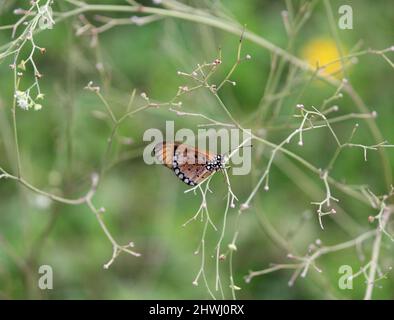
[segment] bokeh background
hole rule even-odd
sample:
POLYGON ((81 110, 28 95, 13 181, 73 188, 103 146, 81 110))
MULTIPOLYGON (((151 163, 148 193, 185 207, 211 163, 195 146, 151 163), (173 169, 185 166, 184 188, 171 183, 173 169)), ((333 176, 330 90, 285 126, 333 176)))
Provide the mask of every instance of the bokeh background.
MULTIPOLYGON (((200 203, 200 197, 183 191, 187 188, 163 167, 146 165, 142 158, 144 131, 149 128, 164 128, 166 120, 174 120, 177 128, 197 129, 202 119, 180 117, 164 109, 147 109, 122 123, 111 154, 111 165, 102 178, 93 203, 105 207, 104 221, 119 243, 135 242, 140 258, 121 254, 107 271, 102 266, 111 258, 112 248, 91 211, 85 206, 70 206, 51 201, 30 191, 11 180, 0 179, 0 299, 181 299, 210 298, 201 279, 199 287, 191 284, 200 266, 200 257, 193 254, 200 240, 203 224, 197 221, 182 228, 183 223, 195 213, 200 203), (43 290, 37 288, 38 267, 43 264, 52 266, 54 273, 54 290, 43 290)), ((178 70, 190 72, 197 64, 215 60, 220 47, 223 62, 214 79, 220 81, 235 61, 239 37, 198 23, 167 18, 142 26, 130 25, 118 26, 99 35, 95 47, 89 34, 75 35, 85 20, 74 15, 35 36, 36 43, 47 49, 44 55, 36 54, 35 60, 44 77, 39 81, 45 96, 40 111, 17 109, 19 138, 24 178, 34 185, 49 192, 72 198, 82 195, 89 189, 91 173, 99 169, 111 131, 103 104, 94 93, 83 89, 90 80, 97 85, 117 115, 123 115, 133 88, 137 91, 134 109, 144 103, 139 94, 143 92, 156 101, 167 101, 175 95, 179 86, 191 83, 176 74, 178 70)), ((299 254, 307 253, 309 245, 319 238, 324 246, 346 241, 376 227, 376 223, 368 223, 368 216, 377 215, 377 211, 334 188, 334 193, 342 209, 335 219, 324 217, 325 230, 321 229, 311 201, 320 201, 324 196, 323 181, 289 158, 279 155, 272 168, 270 192, 259 190, 249 209, 237 221, 238 208, 230 210, 224 245, 230 242, 235 231, 239 231, 233 265, 235 282, 240 288, 236 297, 245 299, 361 299, 365 291, 365 278, 355 278, 352 291, 338 288, 338 268, 345 263, 357 271, 370 259, 372 240, 362 246, 366 261, 361 261, 353 248, 324 256, 316 262, 323 273, 311 269, 306 278, 299 278, 292 288, 287 286, 292 270, 284 270, 254 278, 249 284, 243 280, 248 271, 266 268, 272 263, 289 263, 288 252, 275 238, 276 232, 299 254)), ((318 106, 335 92, 335 88, 320 81, 312 81, 306 88, 300 102, 295 100, 311 76, 300 71, 290 94, 285 96, 278 116, 262 119, 255 116, 269 76, 272 54, 267 50, 245 40, 242 49, 243 55, 250 54, 252 59, 240 65, 231 78, 237 85, 224 87, 219 94, 236 119, 244 125, 260 132, 270 141, 280 143, 292 130, 266 129, 299 121, 293 118, 295 103, 318 106)), ((377 110, 376 122, 384 138, 393 143, 393 68, 379 55, 367 54, 350 63, 347 69, 349 80, 371 110, 377 110)), ((330 1, 336 20, 339 5, 350 4, 353 9, 353 30, 337 30, 345 52, 358 51, 368 48, 383 49, 393 45, 394 4, 390 2, 348 1, 330 1)), ((206 1, 184 1, 184 3, 217 14, 224 14, 269 41, 283 48, 289 47, 282 16, 286 1, 206 1)), ((310 17, 294 40, 289 52, 306 60, 320 59, 323 64, 338 57, 323 1, 315 1, 310 17)), ((369 152, 365 163, 361 149, 347 149, 339 157, 331 173, 336 180, 353 185, 368 185, 377 195, 388 193, 378 152, 369 152)), ((9 67, 11 60, 4 59, 0 66, 0 165, 9 172, 16 172, 11 115, 13 91, 13 74, 9 67)), ((328 131, 323 129, 305 135, 304 147, 300 148, 295 141, 287 147, 319 168, 325 166, 337 148, 328 131)), ((252 149, 253 165, 250 175, 231 177, 234 191, 242 203, 249 195, 266 166, 270 149, 256 143, 252 149)), ((230 122, 209 91, 198 91, 183 98, 183 111, 202 113, 223 122, 230 122)), ((226 189, 223 178, 218 174, 213 180, 208 202, 213 220, 220 225, 224 210, 226 189)), ((352 119, 334 126, 335 131, 344 141, 357 121, 360 125, 354 142, 370 145, 375 142, 364 120, 352 119)), ((25 1, 0 1, 0 26, 16 23, 18 17, 12 13, 15 8, 26 7, 25 1)), ((373 298, 392 299, 394 295, 393 273, 388 271, 387 278, 376 283, 373 298)), ((208 236, 206 273, 212 286, 215 273, 213 254, 218 234, 210 231, 208 236)), ((384 236, 379 263, 384 274, 393 263, 393 244, 384 236)), ((349 97, 334 102, 341 108, 337 115, 359 112, 349 97)), ((226 296, 230 299, 228 259, 221 270, 226 296)), ((280 93, 292 68, 285 64, 275 92, 280 93)), ((53 6, 55 12, 70 10, 71 4, 58 0, 53 6)), ((0 29, 0 44, 11 42, 11 31, 0 29)), ((128 18, 130 14, 100 12, 101 15, 128 18)), ((393 169, 394 150, 388 148, 386 154, 393 169)), ((94 12, 83 16, 98 27, 94 12)), ((291 1, 295 10, 309 1, 291 1)), ((124 1, 107 0, 100 3, 125 5, 124 1)), ((339 78, 344 77, 339 70, 327 70, 339 78)), ((26 72, 26 83, 32 82, 29 68, 26 72)), ((161 6, 144 0, 143 5, 161 6)))

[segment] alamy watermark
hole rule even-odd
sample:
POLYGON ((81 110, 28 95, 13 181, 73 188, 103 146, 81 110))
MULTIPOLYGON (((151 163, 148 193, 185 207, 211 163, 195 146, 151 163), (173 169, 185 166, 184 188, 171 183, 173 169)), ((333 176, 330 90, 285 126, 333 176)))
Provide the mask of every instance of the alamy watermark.
MULTIPOLYGON (((197 130, 197 134, 190 129, 184 128, 180 129, 175 132, 175 125, 173 121, 166 121, 165 133, 156 128, 151 128, 145 131, 143 137, 143 141, 147 141, 151 142, 145 148, 143 154, 144 162, 149 165, 156 164, 163 164, 155 156, 153 152, 156 145, 164 141, 169 142, 179 142, 203 152, 208 151, 213 154, 222 155, 227 158, 231 153, 231 169, 233 175, 246 175, 250 173, 251 169, 251 148, 245 146, 245 141, 251 141, 251 130, 247 129, 242 130, 235 128, 228 129, 222 128, 218 129, 210 128, 201 128, 197 130)), ((191 160, 195 158, 190 157, 191 160)))
POLYGON ((352 290, 353 288, 353 270, 351 266, 347 265, 341 265, 338 270, 338 273, 343 275, 339 277, 338 282, 338 287, 343 290, 352 290))
POLYGON ((52 290, 53 288, 53 271, 51 266, 47 265, 41 265, 38 270, 38 273, 41 275, 38 280, 38 287, 42 290, 52 290))
POLYGON ((338 8, 338 12, 340 16, 338 20, 338 26, 341 30, 352 29, 353 29, 353 10, 351 6, 349 5, 342 5, 338 8))
POLYGON ((38 12, 40 16, 38 23, 40 29, 44 30, 47 29, 52 29, 55 22, 53 18, 53 13, 52 9, 49 4, 46 4, 46 5, 39 7, 39 12, 38 12))

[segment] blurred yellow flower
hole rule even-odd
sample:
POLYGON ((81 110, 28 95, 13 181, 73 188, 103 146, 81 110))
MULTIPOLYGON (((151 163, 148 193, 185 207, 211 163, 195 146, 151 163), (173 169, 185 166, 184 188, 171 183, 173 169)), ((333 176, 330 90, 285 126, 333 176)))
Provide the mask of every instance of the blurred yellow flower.
POLYGON ((315 38, 307 43, 302 49, 301 54, 302 58, 312 65, 314 67, 318 66, 320 67, 324 66, 328 64, 321 72, 325 74, 329 74, 332 75, 336 73, 341 70, 340 54, 339 53, 335 41, 330 38, 315 38))

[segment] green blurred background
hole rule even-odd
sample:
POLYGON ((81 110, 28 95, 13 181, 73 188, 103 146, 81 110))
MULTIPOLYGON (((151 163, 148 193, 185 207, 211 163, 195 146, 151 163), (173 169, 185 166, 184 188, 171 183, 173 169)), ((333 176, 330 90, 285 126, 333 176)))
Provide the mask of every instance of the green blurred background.
MULTIPOLYGON (((144 131, 149 128, 164 128, 166 120, 175 120, 176 127, 196 130, 202 119, 179 117, 163 108, 144 111, 125 121, 119 129, 119 137, 111 154, 113 164, 102 178, 93 203, 105 207, 104 219, 118 243, 135 242, 137 251, 143 253, 140 258, 121 254, 107 271, 102 266, 111 258, 112 248, 91 211, 85 206, 70 206, 50 201, 9 180, 0 179, 0 298, 87 299, 210 299, 201 279, 198 287, 191 284, 200 266, 200 257, 193 254, 200 240, 203 224, 197 221, 182 228, 183 223, 195 213, 200 203, 200 197, 182 192, 187 189, 166 168, 145 165, 142 156, 144 131), (37 289, 38 267, 44 264, 52 266, 54 274, 54 290, 37 289)), ((81 196, 89 189, 91 173, 100 167, 111 130, 107 119, 103 118, 104 107, 95 94, 83 89, 90 80, 101 87, 101 92, 118 116, 124 114, 132 89, 138 90, 134 108, 143 104, 139 94, 143 92, 156 101, 167 101, 173 97, 179 86, 191 83, 177 75, 177 70, 190 71, 199 63, 214 61, 221 47, 223 63, 214 79, 220 81, 235 61, 239 37, 201 24, 168 18, 143 26, 128 25, 116 27, 99 35, 98 47, 90 47, 91 37, 74 35, 82 20, 72 17, 35 36, 36 43, 47 50, 44 55, 36 54, 35 60, 44 77, 40 81, 45 97, 42 110, 17 111, 19 136, 24 179, 41 189, 70 198, 81 196)), ((324 186, 321 180, 294 161, 279 155, 272 168, 270 192, 259 191, 248 210, 236 221, 238 208, 230 210, 224 245, 230 242, 235 231, 239 232, 233 266, 238 299, 361 299, 365 291, 365 278, 355 278, 352 291, 338 288, 338 268, 345 263, 357 271, 370 257, 372 240, 362 246, 367 260, 360 261, 354 248, 324 256, 316 262, 323 273, 311 269, 306 278, 299 278, 293 287, 287 286, 292 270, 285 270, 258 277, 246 284, 243 278, 249 271, 266 268, 272 263, 293 262, 286 257, 288 253, 267 231, 267 225, 271 226, 300 254, 306 254, 309 245, 319 238, 325 246, 341 243, 377 226, 368 222, 368 217, 378 212, 333 188, 342 210, 335 219, 324 218, 325 229, 321 231, 312 201, 320 201, 324 196, 324 186)), ((241 51, 252 56, 251 60, 241 64, 231 78, 238 85, 225 87, 219 94, 237 120, 254 130, 264 129, 267 123, 254 117, 270 72, 271 52, 245 40, 241 51)), ((393 117, 393 69, 380 55, 362 55, 348 70, 350 81, 369 107, 379 113, 376 122, 384 138, 394 144, 393 117)), ((361 40, 363 48, 383 49, 394 45, 394 4, 389 1, 336 1, 331 2, 335 18, 340 4, 351 4, 354 17, 353 30, 337 30, 343 46, 348 53, 361 40)), ((227 14, 250 30, 283 48, 287 48, 287 37, 281 16, 286 7, 285 1, 207 1, 185 1, 189 5, 227 14)), ((346 149, 339 157, 331 174, 336 180, 353 185, 367 184, 377 194, 387 193, 379 153, 370 151, 365 163, 361 149, 346 149)), ((12 60, 7 59, 0 64, 0 165, 9 172, 15 172, 11 111, 13 91, 13 74, 8 66, 12 60)), ((279 125, 293 119, 295 103, 318 106, 336 90, 320 81, 314 81, 306 88, 301 101, 294 101, 311 76, 299 71, 299 82, 284 100, 280 115, 270 125, 279 125)), ((286 146, 319 168, 325 166, 335 151, 335 144, 326 128, 305 135, 304 147, 300 149, 296 141, 286 146)), ((317 0, 310 18, 295 39, 291 52, 300 57, 304 48, 318 38, 333 42, 323 2, 317 0)), ((256 142, 252 150, 253 166, 250 175, 231 177, 234 191, 242 203, 248 196, 266 167, 269 150, 256 142)), ((198 91, 183 99, 183 111, 202 113, 224 122, 230 122, 209 91, 198 91)), ((213 220, 220 226, 224 211, 226 190, 223 179, 218 175, 214 178, 208 202, 213 220)), ((354 143, 375 144, 365 121, 353 119, 334 126, 335 131, 344 141, 357 121, 360 125, 354 143)), ((2 0, 0 4, 0 26, 15 23, 14 8, 27 7, 24 1, 2 0)), ((394 297, 394 275, 390 273, 375 285, 373 298, 390 299, 394 297)), ((214 284, 215 266, 212 256, 218 233, 208 231, 206 273, 210 284, 214 284)), ((384 273, 393 263, 393 244, 384 236, 379 262, 384 273)), ((339 105, 338 115, 359 112, 347 96, 334 103, 339 105)), ((292 130, 267 130, 262 133, 269 140, 279 144, 292 130)), ((228 259, 220 269, 227 297, 230 299, 228 259)), ((278 92, 285 84, 290 68, 286 65, 279 79, 278 92)), ((59 0, 53 5, 54 11, 67 11, 71 5, 59 0)), ((10 42, 10 30, 0 30, 0 45, 10 42)), ((100 25, 94 18, 94 13, 86 13, 85 17, 94 24, 100 25)), ((118 18, 131 16, 127 14, 100 12, 118 18)), ((387 155, 393 168, 394 151, 388 148, 387 155)), ((125 4, 124 0, 107 0, 99 3, 125 4)), ((291 1, 295 9, 309 1, 291 1)), ((32 79, 28 69, 25 76, 28 84, 32 79)), ((158 6, 146 0, 143 5, 158 6)))

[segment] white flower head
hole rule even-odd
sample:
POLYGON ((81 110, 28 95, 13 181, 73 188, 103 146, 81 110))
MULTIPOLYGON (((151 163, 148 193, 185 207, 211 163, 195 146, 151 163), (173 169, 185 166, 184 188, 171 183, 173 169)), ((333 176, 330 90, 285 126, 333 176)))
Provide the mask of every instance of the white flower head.
POLYGON ((34 110, 37 111, 38 111, 42 109, 42 105, 40 104, 34 104, 34 110))
POLYGON ((28 96, 26 92, 17 90, 15 93, 15 96, 16 102, 19 107, 24 110, 28 110, 29 109, 29 105, 28 96))

